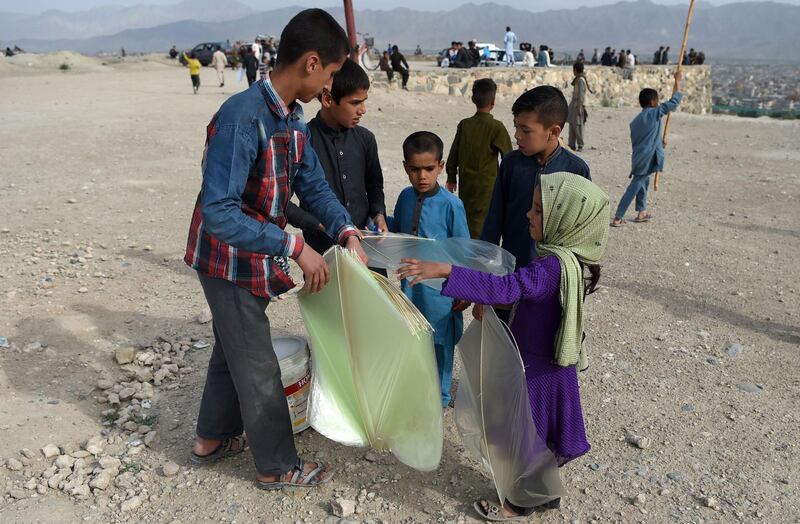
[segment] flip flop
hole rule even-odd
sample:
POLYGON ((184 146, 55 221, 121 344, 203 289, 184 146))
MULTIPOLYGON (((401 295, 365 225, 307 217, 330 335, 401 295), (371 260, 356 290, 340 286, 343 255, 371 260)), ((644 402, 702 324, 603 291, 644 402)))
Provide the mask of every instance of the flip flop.
POLYGON ((621 219, 619 222, 612 220, 610 224, 611 227, 622 227, 625 225, 625 221, 621 219))
POLYGON ((484 509, 480 501, 475 501, 473 506, 477 513, 483 518, 488 521, 523 521, 527 520, 527 516, 516 516, 508 517, 504 516, 500 507, 495 504, 489 504, 487 500, 488 510, 484 509))
POLYGON ((649 213, 648 212, 645 216, 641 217, 637 216, 633 221, 636 223, 641 223, 648 222, 654 217, 649 213))
POLYGON ((240 436, 233 437, 223 440, 220 444, 212 453, 205 455, 199 455, 193 452, 191 453, 190 460, 196 464, 207 464, 215 462, 224 458, 238 454, 244 451, 247 447, 247 441, 245 435, 238 435, 240 436), (238 447, 234 449, 233 444, 238 442, 238 447))
POLYGON ((323 462, 319 461, 313 461, 318 466, 306 474, 304 471, 305 462, 299 458, 297 462, 293 467, 291 471, 292 475, 289 480, 285 481, 280 480, 271 482, 266 482, 256 479, 256 486, 260 489, 268 491, 280 490, 284 487, 307 488, 313 488, 330 481, 333 476, 333 472, 329 471, 323 462), (326 476, 320 479, 319 474, 325 472, 326 476))

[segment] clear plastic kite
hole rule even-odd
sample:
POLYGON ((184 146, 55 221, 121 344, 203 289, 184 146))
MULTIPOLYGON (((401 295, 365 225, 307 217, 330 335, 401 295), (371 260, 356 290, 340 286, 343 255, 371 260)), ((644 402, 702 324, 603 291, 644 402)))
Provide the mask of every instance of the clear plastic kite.
POLYGON ((429 471, 437 468, 441 458, 443 441, 443 426, 439 383, 433 347, 432 328, 421 314, 397 287, 384 278, 368 270, 347 251, 335 246, 323 255, 330 269, 330 283, 318 294, 301 294, 299 300, 312 351, 312 382, 309 412, 310 423, 318 432, 335 441, 352 446, 370 446, 378 450, 389 450, 402 462, 418 470, 429 471))
MULTIPOLYGON (((404 258, 412 258, 429 261, 442 262, 500 275, 504 275, 513 272, 515 268, 515 257, 496 245, 484 241, 461 238, 450 238, 442 240, 429 239, 405 234, 378 234, 364 231, 362 245, 369 259, 369 265, 373 267, 394 270, 400 267, 400 260, 404 258)), ((421 283, 440 290, 444 279, 430 279, 421 283)))
POLYGON ((532 416, 523 365, 519 352, 506 327, 497 317, 492 308, 486 307, 482 321, 473 321, 457 345, 462 361, 455 410, 456 423, 465 446, 484 466, 494 482, 499 499, 523 507, 533 507, 546 503, 564 493, 555 456, 538 435, 532 416))

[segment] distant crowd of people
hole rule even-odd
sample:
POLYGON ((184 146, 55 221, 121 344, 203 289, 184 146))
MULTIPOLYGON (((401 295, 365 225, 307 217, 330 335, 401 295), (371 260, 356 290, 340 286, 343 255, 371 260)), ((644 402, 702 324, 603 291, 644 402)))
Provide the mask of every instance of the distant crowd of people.
POLYGON ((480 65, 482 58, 482 51, 476 47, 475 41, 469 40, 466 50, 462 42, 456 41, 451 42, 451 46, 446 52, 440 65, 443 67, 462 68, 471 68, 480 65))
MULTIPOLYGON (((256 38, 253 43, 245 43, 238 41, 232 45, 228 39, 223 47, 221 43, 214 46, 210 66, 215 69, 219 82, 219 87, 225 87, 225 69, 229 66, 236 70, 237 78, 241 81, 246 77, 249 85, 253 84, 257 78, 266 79, 269 72, 275 65, 278 48, 278 43, 272 38, 256 38)), ((193 89, 195 95, 200 90, 200 72, 202 65, 195 51, 183 51, 182 60, 188 66, 193 89)), ((170 58, 174 59, 180 56, 174 44, 168 52, 170 58)))
MULTIPOLYGON (((693 47, 687 52, 685 52, 681 62, 683 66, 690 65, 702 65, 705 61, 705 53, 702 51, 697 52, 693 47)), ((654 53, 653 64, 659 64, 664 65, 669 63, 668 55, 670 47, 660 46, 658 50, 654 53)))
MULTIPOLYGON (((453 41, 440 57, 439 65, 444 68, 469 68, 487 64, 491 61, 503 63, 510 66, 520 64, 530 67, 550 67, 555 64, 554 50, 547 45, 534 46, 526 42, 518 42, 518 36, 507 26, 503 39, 504 48, 495 48, 489 44, 480 44, 474 39, 469 41, 466 48, 461 41, 453 41), (520 61, 520 51, 522 56, 520 61)), ((597 47, 588 59, 584 49, 580 49, 574 61, 567 57, 564 63, 578 63, 622 68, 627 76, 640 62, 631 49, 622 48, 618 50, 609 46, 601 53, 597 47)), ((701 65, 706 61, 704 52, 691 49, 682 57, 681 64, 686 65, 701 65)), ((670 46, 661 46, 654 54, 652 64, 657 65, 666 65, 670 63, 670 46)), ((415 54, 420 54, 421 50, 418 45, 415 54)))
POLYGON ((692 47, 688 52, 684 54, 682 65, 703 65, 705 61, 705 53, 702 51, 697 52, 692 47))
MULTIPOLYGON (((527 42, 518 43, 517 35, 507 25, 503 40, 506 49, 499 49, 489 44, 479 44, 475 39, 468 41, 466 48, 462 42, 454 40, 440 56, 440 67, 465 69, 485 65, 496 65, 500 62, 512 67, 518 63, 528 67, 552 67, 555 62, 554 50, 548 45, 535 46, 527 42)), ((252 44, 239 41, 232 45, 227 40, 223 51, 221 42, 216 48, 210 65, 217 71, 221 88, 225 85, 224 69, 229 65, 236 70, 240 82, 246 76, 249 85, 253 84, 257 78, 264 79, 275 65, 278 43, 272 38, 257 37, 252 44)), ((580 49, 574 61, 567 57, 564 63, 587 64, 621 68, 623 77, 631 80, 638 60, 632 50, 622 48, 618 51, 608 46, 601 55, 596 47, 588 61, 584 49, 580 49)), ((410 66, 397 45, 389 44, 379 60, 379 68, 387 74, 388 81, 393 83, 395 72, 401 77, 401 87, 407 90, 410 66)), ((200 62, 193 51, 183 52, 183 61, 189 66, 194 92, 198 92, 200 85, 199 80, 200 62)), ((702 65, 705 60, 705 53, 691 48, 682 58, 682 65, 702 65)), ((660 46, 653 56, 653 65, 669 65, 670 46, 660 46)), ((180 55, 174 44, 168 54, 173 60, 180 55)), ((10 56, 22 50, 15 46, 14 51, 6 47, 6 55, 10 56)), ((415 57, 423 54, 422 49, 418 44, 414 52, 415 57)))
POLYGON ((529 42, 522 42, 518 44, 518 50, 513 47, 517 42, 517 36, 508 28, 504 37, 505 49, 499 49, 487 44, 480 45, 474 40, 469 40, 466 49, 461 41, 452 41, 450 47, 446 49, 440 59, 439 65, 444 68, 469 68, 491 64, 504 63, 508 66, 513 66, 519 63, 528 67, 551 67, 554 62, 554 50, 547 45, 541 45, 537 48, 529 42), (523 52, 522 61, 517 59, 517 52, 523 52))
MULTIPOLYGON (((603 52, 599 59, 599 64, 603 66, 613 67, 614 66, 622 68, 633 68, 636 64, 636 57, 630 49, 622 49, 618 52, 609 46, 603 52)), ((596 65, 598 62, 597 56, 599 51, 595 48, 591 63, 596 65)))

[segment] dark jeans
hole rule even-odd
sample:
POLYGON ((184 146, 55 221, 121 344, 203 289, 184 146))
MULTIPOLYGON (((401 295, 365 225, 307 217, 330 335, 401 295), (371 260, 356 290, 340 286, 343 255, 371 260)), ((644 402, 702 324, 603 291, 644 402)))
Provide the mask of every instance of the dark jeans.
POLYGON ((209 365, 198 417, 197 436, 206 439, 223 440, 246 432, 257 471, 263 475, 279 475, 288 471, 298 462, 288 407, 284 393, 278 361, 271 343, 270 324, 265 313, 268 301, 226 280, 212 278, 197 273, 212 314, 215 342, 209 365))
POLYGON ((249 86, 256 82, 256 74, 254 71, 252 74, 249 72, 247 72, 246 75, 248 83, 249 86))

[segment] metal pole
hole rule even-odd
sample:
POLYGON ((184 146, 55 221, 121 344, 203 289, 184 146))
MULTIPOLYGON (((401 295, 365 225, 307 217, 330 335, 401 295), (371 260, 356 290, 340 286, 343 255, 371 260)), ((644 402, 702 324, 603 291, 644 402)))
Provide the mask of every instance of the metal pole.
MULTIPOLYGON (((691 0, 690 3, 684 30, 683 38, 677 66, 676 73, 683 70, 683 60, 687 44, 689 31, 691 24, 695 2, 695 0, 691 0)), ((663 138, 662 137, 663 143, 666 147, 669 126, 671 117, 671 112, 667 114, 667 115, 664 127, 663 138)), ((656 172, 654 182, 654 190, 657 191, 659 187, 660 176, 660 172, 656 172)), ((676 78, 673 87, 673 95, 679 90, 679 84, 676 78)))
POLYGON ((358 58, 358 48, 354 15, 352 3, 352 0, 343 0, 347 34, 350 42, 350 57, 352 60, 357 62, 358 58))

